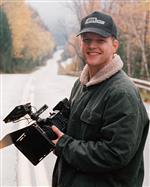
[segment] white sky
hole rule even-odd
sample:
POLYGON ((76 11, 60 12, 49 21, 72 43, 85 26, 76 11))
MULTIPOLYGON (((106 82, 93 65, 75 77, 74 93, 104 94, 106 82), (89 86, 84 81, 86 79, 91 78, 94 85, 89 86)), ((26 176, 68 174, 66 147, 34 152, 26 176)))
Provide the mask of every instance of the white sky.
POLYGON ((72 13, 71 9, 67 8, 66 5, 67 3, 67 5, 71 3, 71 1, 65 0, 27 0, 28 3, 34 8, 38 11, 41 17, 47 25, 48 24, 52 23, 52 24, 57 22, 57 20, 63 19, 70 22, 73 17, 73 11, 72 13))

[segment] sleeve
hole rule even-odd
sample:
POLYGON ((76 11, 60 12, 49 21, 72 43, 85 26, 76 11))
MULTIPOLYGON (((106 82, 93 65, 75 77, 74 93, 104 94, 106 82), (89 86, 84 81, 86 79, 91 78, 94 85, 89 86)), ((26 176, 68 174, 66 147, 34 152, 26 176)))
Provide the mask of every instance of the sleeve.
POLYGON ((58 142, 56 146, 56 155, 59 156, 61 155, 66 161, 69 164, 73 167, 83 172, 106 172, 120 168, 128 164, 135 154, 139 146, 143 130, 141 125, 141 120, 138 103, 134 97, 123 92, 119 93, 112 93, 108 99, 105 107, 103 119, 103 123, 100 132, 103 136, 97 141, 91 141, 77 140, 65 134, 58 142))

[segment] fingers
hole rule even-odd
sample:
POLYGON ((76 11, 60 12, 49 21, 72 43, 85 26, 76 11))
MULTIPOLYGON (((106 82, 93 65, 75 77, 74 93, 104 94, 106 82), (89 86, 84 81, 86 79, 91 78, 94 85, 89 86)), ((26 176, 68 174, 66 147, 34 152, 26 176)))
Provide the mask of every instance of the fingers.
POLYGON ((52 126, 53 133, 54 132, 57 136, 58 138, 56 140, 52 140, 52 142, 56 145, 60 138, 64 135, 56 126, 52 126))
POLYGON ((56 126, 52 126, 52 129, 57 136, 59 136, 60 131, 59 130, 56 126))
POLYGON ((54 134, 55 132, 57 136, 60 137, 64 134, 57 128, 57 127, 53 125, 52 128, 52 129, 54 132, 54 134))

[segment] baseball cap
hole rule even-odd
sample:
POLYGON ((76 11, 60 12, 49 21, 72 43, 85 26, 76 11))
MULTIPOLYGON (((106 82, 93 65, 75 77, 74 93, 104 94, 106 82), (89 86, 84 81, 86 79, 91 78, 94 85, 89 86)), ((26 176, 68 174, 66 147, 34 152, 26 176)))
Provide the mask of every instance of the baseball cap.
POLYGON ((89 32, 95 33, 100 35, 104 37, 115 36, 113 37, 117 38, 117 29, 116 25, 113 20, 111 16, 108 15, 97 11, 96 11, 85 17, 81 20, 81 25, 80 32, 76 35, 78 36, 84 33, 89 32))

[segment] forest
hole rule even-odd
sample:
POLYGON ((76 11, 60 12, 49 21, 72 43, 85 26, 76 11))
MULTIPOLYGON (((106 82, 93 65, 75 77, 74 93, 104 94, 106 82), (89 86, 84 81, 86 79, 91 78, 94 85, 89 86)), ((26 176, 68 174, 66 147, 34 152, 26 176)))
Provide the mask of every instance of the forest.
POLYGON ((55 43, 54 39, 52 35, 43 23, 39 16, 37 12, 25 3, 25 0, 22 0, 13 2, 9 1, 5 1, 1 2, 0 7, 0 73, 24 73, 33 71, 37 67, 45 64, 47 59, 50 58, 55 48, 55 43))

